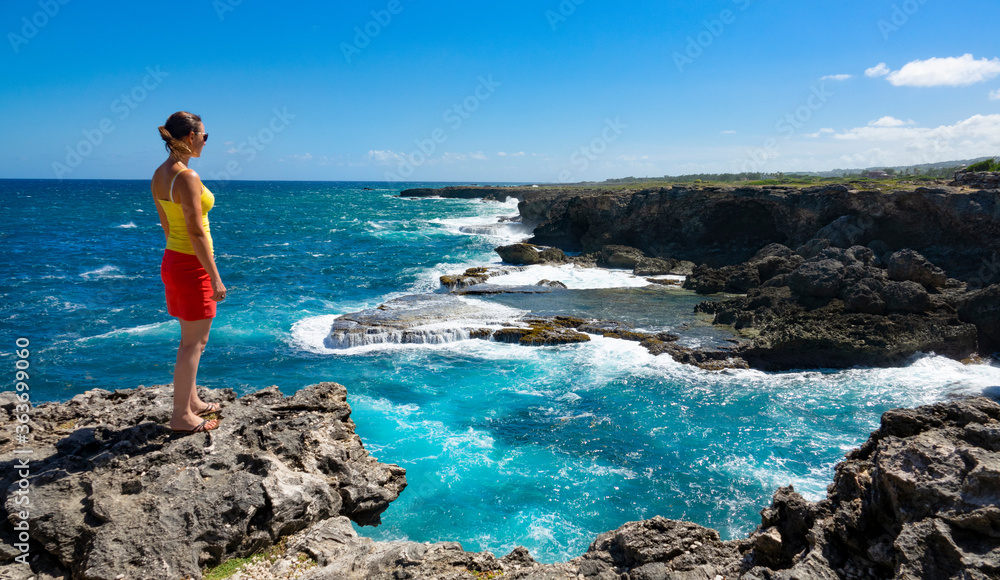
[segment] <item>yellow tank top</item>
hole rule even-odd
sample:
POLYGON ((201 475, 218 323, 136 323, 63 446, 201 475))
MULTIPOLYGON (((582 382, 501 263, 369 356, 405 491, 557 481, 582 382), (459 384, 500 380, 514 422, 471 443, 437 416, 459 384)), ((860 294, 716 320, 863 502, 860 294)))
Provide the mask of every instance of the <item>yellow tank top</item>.
MULTIPOLYGON (((172 190, 177 177, 188 169, 184 169, 174 175, 170 188, 170 201, 164 200, 158 200, 167 216, 169 231, 166 248, 185 254, 196 255, 188 234, 181 204, 173 201, 172 190)), ((209 250, 214 256, 214 249, 207 215, 214 205, 215 197, 203 184, 200 202, 201 203, 203 226, 206 236, 209 250)))

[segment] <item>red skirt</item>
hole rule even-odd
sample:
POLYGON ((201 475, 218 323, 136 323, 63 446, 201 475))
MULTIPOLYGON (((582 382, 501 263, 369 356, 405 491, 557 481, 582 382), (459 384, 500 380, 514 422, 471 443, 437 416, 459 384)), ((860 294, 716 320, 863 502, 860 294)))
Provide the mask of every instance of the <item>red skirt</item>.
POLYGON ((166 249, 161 264, 161 278, 164 284, 168 314, 187 321, 201 320, 215 317, 217 303, 212 298, 213 292, 209 275, 201 264, 197 256, 166 249))

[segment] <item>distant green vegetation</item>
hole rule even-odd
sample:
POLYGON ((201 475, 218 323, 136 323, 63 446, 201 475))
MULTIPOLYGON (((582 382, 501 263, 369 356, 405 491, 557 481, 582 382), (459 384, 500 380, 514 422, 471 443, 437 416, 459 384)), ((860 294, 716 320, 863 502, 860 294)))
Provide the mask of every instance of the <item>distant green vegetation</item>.
POLYGON ((847 170, 839 169, 825 172, 771 173, 757 172, 702 174, 654 177, 628 177, 611 179, 601 182, 590 182, 558 184, 546 184, 547 188, 580 190, 615 191, 636 190, 678 186, 688 186, 696 188, 703 186, 774 186, 807 187, 827 185, 845 185, 858 190, 914 189, 918 187, 951 181, 957 171, 1000 171, 1000 157, 929 163, 919 165, 847 170))
POLYGON ((809 186, 835 184, 851 184, 857 187, 876 187, 889 186, 894 187, 917 186, 942 179, 951 180, 956 172, 962 170, 987 171, 1000 171, 1000 163, 995 159, 976 158, 972 160, 945 162, 908 166, 848 170, 839 169, 826 172, 774 173, 755 172, 681 175, 657 177, 629 177, 571 185, 575 188, 611 189, 615 187, 627 189, 665 187, 682 184, 705 185, 756 185, 809 186))
POLYGON ((995 159, 989 159, 968 166, 965 171, 974 172, 981 172, 985 171, 990 172, 995 172, 1000 171, 1000 163, 995 159))

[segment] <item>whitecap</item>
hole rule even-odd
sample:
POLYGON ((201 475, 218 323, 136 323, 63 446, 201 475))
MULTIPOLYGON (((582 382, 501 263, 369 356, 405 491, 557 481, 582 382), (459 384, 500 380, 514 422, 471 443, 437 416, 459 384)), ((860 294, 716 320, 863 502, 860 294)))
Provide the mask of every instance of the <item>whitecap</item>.
POLYGON ((94 340, 118 337, 124 335, 142 335, 164 330, 177 324, 177 322, 172 320, 163 322, 137 326, 128 328, 118 329, 97 335, 79 338, 74 342, 86 342, 94 340))
POLYGON ((128 222, 128 223, 115 226, 118 228, 124 228, 129 229, 139 227, 133 222, 128 222))
POLYGON ((538 265, 530 266, 520 272, 512 273, 500 279, 489 279, 486 284, 519 285, 530 286, 542 280, 558 281, 565 284, 567 288, 579 290, 591 289, 630 288, 646 287, 652 284, 644 277, 636 276, 627 270, 582 267, 575 264, 563 265, 538 265))
POLYGON ((80 274, 80 276, 87 280, 96 279, 105 279, 126 278, 126 276, 122 274, 119 267, 111 265, 107 265, 97 269, 85 272, 80 274))

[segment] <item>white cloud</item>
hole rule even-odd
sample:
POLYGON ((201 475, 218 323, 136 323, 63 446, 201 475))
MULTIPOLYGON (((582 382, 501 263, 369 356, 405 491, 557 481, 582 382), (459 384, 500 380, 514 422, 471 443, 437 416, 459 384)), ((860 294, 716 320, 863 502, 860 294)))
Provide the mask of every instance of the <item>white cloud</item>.
POLYGON ((472 159, 479 160, 486 160, 487 158, 485 154, 481 151, 476 151, 478 152, 470 153, 469 155, 472 159))
POLYGON ((738 133, 734 130, 724 130, 726 131, 722 131, 721 134, 734 134, 738 133))
POLYGON ((879 63, 879 64, 866 70, 865 75, 869 77, 875 78, 887 75, 891 72, 888 66, 884 63, 879 63))
POLYGON ((996 89, 998 90, 992 91, 989 94, 989 99, 992 100, 1000 100, 1000 89, 996 89))
POLYGON ((988 115, 976 115, 951 125, 943 125, 935 128, 913 127, 889 127, 869 126, 856 128, 834 135, 835 139, 855 143, 854 148, 863 143, 868 142, 874 145, 863 156, 871 161, 868 166, 879 165, 883 159, 891 160, 893 165, 978 157, 1000 150, 1000 114, 988 115))
MULTIPOLYGON (((895 86, 927 87, 942 86, 966 86, 985 81, 1000 75, 1000 58, 989 59, 985 58, 977 60, 969 53, 959 57, 933 58, 925 60, 915 60, 908 63, 899 70, 887 73, 887 80, 895 86)), ((888 69, 883 63, 865 73, 877 69, 881 74, 872 74, 868 76, 882 76, 888 69)))
POLYGON ((833 134, 837 132, 831 128, 821 128, 818 132, 804 135, 805 137, 814 138, 818 138, 825 134, 833 134))
POLYGON ((523 157, 527 154, 523 151, 514 153, 498 152, 497 154, 498 156, 503 157, 509 156, 512 157, 523 157))
POLYGON ((376 162, 390 164, 390 163, 401 164, 406 161, 404 156, 391 150, 370 150, 367 155, 367 158, 376 162))
POLYGON ((889 116, 885 116, 877 120, 871 121, 868 124, 869 127, 899 127, 907 125, 914 125, 915 123, 913 120, 905 121, 889 116))
POLYGON ((824 76, 819 80, 825 80, 844 81, 853 77, 849 74, 837 74, 835 75, 828 75, 824 76))
POLYGON ((622 161, 633 162, 647 160, 649 159, 649 155, 621 155, 617 158, 622 161))

